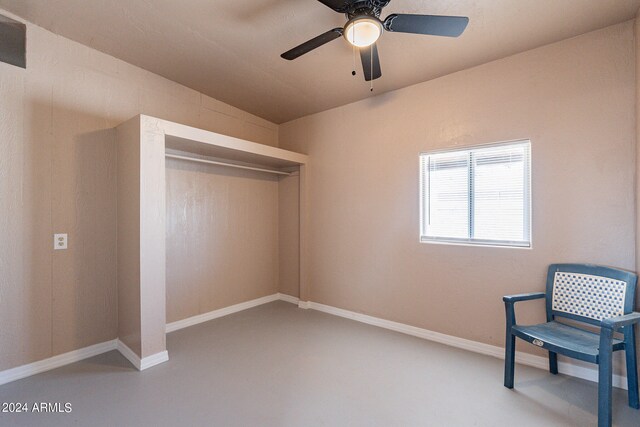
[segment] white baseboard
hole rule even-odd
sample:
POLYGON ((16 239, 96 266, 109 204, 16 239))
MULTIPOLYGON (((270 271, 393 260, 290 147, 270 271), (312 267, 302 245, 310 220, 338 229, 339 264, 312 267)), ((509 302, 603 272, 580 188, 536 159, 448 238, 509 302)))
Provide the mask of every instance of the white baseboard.
POLYGON ((117 349, 117 340, 112 340, 55 356, 35 362, 6 370, 0 372, 0 385, 24 378, 47 371, 110 351, 117 349))
POLYGON ((248 301, 219 309, 177 321, 166 324, 166 331, 167 333, 205 322, 211 320, 271 302, 279 300, 294 304, 299 304, 299 298, 289 295, 281 293, 274 294, 248 301))
POLYGON ((140 370, 141 365, 141 361, 140 357, 123 342, 118 339, 117 342, 117 349, 136 369, 140 370))
POLYGON ((169 361, 168 351, 167 350, 148 356, 142 359, 139 370, 141 371, 152 367, 165 362, 169 361))
POLYGON ((177 321, 166 324, 166 332, 168 333, 191 326, 211 320, 231 314, 280 299, 280 294, 274 294, 252 300, 226 307, 177 321))
POLYGON ((141 359, 139 356, 124 343, 118 339, 117 342, 117 348, 120 353, 135 367, 140 371, 147 369, 169 360, 168 353, 166 350, 155 354, 141 359))
MULTIPOLYGON (((299 302, 300 307, 303 303, 308 308, 357 321, 440 343, 469 351, 504 359, 504 348, 448 335, 428 330, 351 311, 313 302, 299 302)), ((571 376, 596 382, 598 381, 598 371, 595 365, 591 366, 579 365, 560 361, 558 366, 559 372, 571 376)), ((516 352, 516 361, 520 364, 548 370, 548 358, 521 352, 516 352)), ((613 375, 613 385, 618 388, 627 389, 626 377, 619 375, 613 375)))
MULTIPOLYGON (((0 372, 0 385, 21 379, 66 365, 113 350, 117 350, 139 370, 144 370, 168 360, 168 352, 164 351, 142 359, 119 339, 112 340, 62 354, 28 364, 5 370, 0 372)), ((166 325, 166 333, 176 330, 263 304, 274 301, 279 300, 297 304, 299 298, 284 294, 278 293, 249 301, 201 315, 175 322, 166 325)))
POLYGON ((65 353, 24 365, 2 371, 0 371, 0 385, 5 384, 54 369, 92 357, 114 350, 117 350, 135 366, 139 370, 143 370, 164 362, 168 360, 168 353, 165 351, 146 357, 141 360, 132 350, 118 339, 108 341, 65 353))
POLYGON ((277 295, 279 300, 280 300, 294 304, 299 304, 299 299, 300 298, 289 295, 281 293, 278 293, 277 295))
POLYGON ((308 309, 311 308, 311 304, 313 304, 309 301, 299 301, 298 304, 298 308, 304 309, 308 309))

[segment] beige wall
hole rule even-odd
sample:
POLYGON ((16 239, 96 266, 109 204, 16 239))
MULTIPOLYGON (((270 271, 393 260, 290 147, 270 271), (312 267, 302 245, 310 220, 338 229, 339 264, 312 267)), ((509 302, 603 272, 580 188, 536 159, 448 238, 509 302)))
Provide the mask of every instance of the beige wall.
POLYGON ((172 159, 167 159, 166 168, 166 253, 167 271, 167 322, 172 322, 278 292, 278 178, 274 175, 172 159))
POLYGON ((27 23, 27 70, 0 63, 0 227, 0 347, 0 370, 9 368, 115 338, 117 334, 116 255, 116 177, 117 159, 114 127, 137 114, 142 113, 270 145, 277 145, 278 126, 119 60, 53 34, 27 23), (69 250, 52 251, 53 232, 69 233, 69 250))
MULTIPOLYGON (((480 342, 504 346, 504 320, 503 295, 544 289, 545 269, 552 262, 588 262, 635 269, 634 206, 635 141, 635 94, 633 22, 627 22, 420 84, 286 123, 280 126, 280 147, 311 155, 308 179, 311 300, 480 342), (533 245, 531 250, 418 243, 418 154, 422 151, 524 138, 532 139, 533 245)), ((535 301, 521 308, 520 321, 543 320, 543 305, 535 301)))

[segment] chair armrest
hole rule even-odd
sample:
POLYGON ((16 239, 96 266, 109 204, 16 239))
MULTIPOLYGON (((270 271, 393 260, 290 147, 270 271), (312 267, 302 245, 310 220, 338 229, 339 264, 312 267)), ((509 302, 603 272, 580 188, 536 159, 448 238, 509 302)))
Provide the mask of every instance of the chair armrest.
POLYGON ((546 296, 545 292, 532 292, 534 293, 529 293, 506 296, 503 297, 503 301, 506 303, 513 304, 517 302, 538 299, 543 298, 546 296))
POLYGON ((621 327, 628 326, 640 322, 640 313, 636 312, 633 312, 628 314, 620 316, 609 318, 603 319, 600 327, 610 329, 614 331, 621 327))
POLYGON ((516 302, 532 300, 544 298, 546 297, 546 292, 532 292, 534 293, 529 293, 506 296, 502 297, 505 304, 507 331, 508 336, 510 336, 512 326, 516 324, 515 309, 515 304, 516 302))

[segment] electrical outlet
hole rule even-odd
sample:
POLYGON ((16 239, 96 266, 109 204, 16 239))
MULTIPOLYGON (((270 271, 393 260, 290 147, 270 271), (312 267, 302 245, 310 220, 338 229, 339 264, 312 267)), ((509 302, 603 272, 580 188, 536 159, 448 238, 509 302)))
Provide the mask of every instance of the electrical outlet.
POLYGON ((62 250, 67 249, 68 242, 68 238, 66 233, 64 234, 54 234, 54 250, 62 250))

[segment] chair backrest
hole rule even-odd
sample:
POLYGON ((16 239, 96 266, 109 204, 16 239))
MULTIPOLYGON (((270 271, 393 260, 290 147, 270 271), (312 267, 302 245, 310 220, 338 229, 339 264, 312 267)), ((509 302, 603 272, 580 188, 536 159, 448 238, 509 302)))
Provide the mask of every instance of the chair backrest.
POLYGON ((546 308, 548 320, 552 320, 555 316, 568 318, 596 325, 606 318, 619 316, 632 312, 634 307, 637 277, 634 273, 618 269, 588 264, 551 264, 548 270, 546 290, 546 308))

